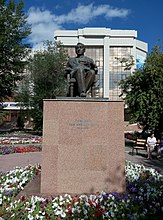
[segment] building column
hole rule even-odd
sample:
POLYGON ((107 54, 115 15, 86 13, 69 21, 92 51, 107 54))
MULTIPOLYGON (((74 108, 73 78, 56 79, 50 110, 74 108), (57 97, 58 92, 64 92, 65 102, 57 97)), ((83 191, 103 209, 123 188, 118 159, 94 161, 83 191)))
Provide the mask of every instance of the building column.
POLYGON ((110 40, 109 36, 105 36, 104 41, 104 79, 103 77, 104 81, 103 83, 104 87, 104 90, 103 95, 104 93, 104 98, 109 98, 109 63, 110 49, 109 51, 110 45, 109 40, 110 40))
POLYGON ((132 55, 135 62, 131 69, 131 73, 133 73, 133 72, 136 68, 136 64, 137 60, 135 59, 137 59, 136 50, 136 38, 133 38, 133 45, 132 49, 131 54, 132 55))

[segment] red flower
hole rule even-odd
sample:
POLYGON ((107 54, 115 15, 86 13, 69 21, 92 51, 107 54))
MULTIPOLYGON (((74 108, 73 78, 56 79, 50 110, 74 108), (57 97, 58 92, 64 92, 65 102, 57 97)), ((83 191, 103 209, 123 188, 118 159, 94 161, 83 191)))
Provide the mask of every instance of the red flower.
POLYGON ((95 213, 95 216, 99 217, 99 216, 103 215, 102 214, 101 210, 97 210, 95 213))
POLYGON ((73 208, 69 209, 68 213, 71 215, 72 215, 72 209, 73 208))
POLYGON ((93 206, 93 203, 90 201, 88 202, 90 206, 93 206))
POLYGON ((100 208, 100 204, 96 204, 96 208, 99 209, 100 208))
POLYGON ((25 196, 22 196, 20 199, 22 202, 25 201, 25 196))
POLYGON ((68 204, 67 207, 68 208, 72 209, 72 205, 70 204, 68 204))
POLYGON ((4 213, 2 212, 0 212, 0 216, 3 216, 4 213))
POLYGON ((48 218, 49 217, 48 214, 45 214, 45 218, 48 218))
POLYGON ((30 146, 26 147, 18 147, 14 148, 17 153, 30 152, 40 151, 41 150, 36 147, 30 146))
POLYGON ((39 164, 38 169, 41 169, 41 165, 40 166, 39 164))
POLYGON ((21 210, 20 213, 22 216, 24 214, 24 210, 21 210))
POLYGON ((72 199, 72 203, 75 203, 76 202, 76 198, 75 197, 72 199))

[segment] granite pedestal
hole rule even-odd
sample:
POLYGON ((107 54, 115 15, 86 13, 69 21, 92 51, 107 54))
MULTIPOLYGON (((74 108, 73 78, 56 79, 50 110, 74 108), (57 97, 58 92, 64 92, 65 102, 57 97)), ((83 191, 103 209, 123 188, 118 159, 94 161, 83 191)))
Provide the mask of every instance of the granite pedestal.
POLYGON ((124 172, 125 168, 124 141, 124 103, 120 101, 114 102, 103 99, 70 99, 66 98, 64 99, 44 100, 43 136, 43 152, 41 180, 41 193, 46 194, 57 194, 68 193, 72 194, 91 193, 104 191, 111 192, 125 192, 125 176, 124 172))

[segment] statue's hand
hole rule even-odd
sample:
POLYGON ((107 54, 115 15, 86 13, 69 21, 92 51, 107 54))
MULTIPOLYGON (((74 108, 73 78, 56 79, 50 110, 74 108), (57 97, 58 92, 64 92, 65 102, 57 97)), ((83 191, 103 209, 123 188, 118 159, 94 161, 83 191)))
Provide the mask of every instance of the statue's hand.
POLYGON ((98 68, 96 67, 94 69, 96 75, 98 72, 98 68))

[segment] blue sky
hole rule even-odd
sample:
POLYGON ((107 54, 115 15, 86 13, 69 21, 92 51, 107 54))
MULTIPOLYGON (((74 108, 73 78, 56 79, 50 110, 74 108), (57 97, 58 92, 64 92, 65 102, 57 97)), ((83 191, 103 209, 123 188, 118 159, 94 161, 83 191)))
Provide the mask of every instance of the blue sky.
POLYGON ((89 27, 105 27, 113 29, 130 30, 138 30, 138 39, 148 43, 149 51, 151 51, 152 47, 157 44, 158 40, 163 41, 163 0, 24 0, 25 7, 25 11, 28 15, 28 22, 32 24, 32 33, 29 38, 28 41, 36 48, 41 45, 43 40, 53 40, 54 34, 54 30, 63 29, 70 29, 72 30, 80 28, 89 27))

